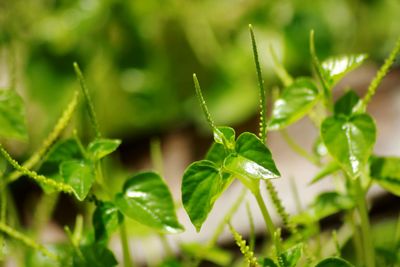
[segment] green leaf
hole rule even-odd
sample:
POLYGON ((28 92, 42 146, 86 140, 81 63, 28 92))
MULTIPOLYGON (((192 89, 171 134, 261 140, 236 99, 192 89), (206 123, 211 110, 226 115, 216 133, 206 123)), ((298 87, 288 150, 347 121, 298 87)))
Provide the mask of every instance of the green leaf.
POLYGON ((278 267, 278 265, 270 258, 264 258, 260 260, 259 259, 259 264, 263 267, 278 267))
POLYGON ((357 114, 349 117, 339 116, 330 117, 324 120, 321 127, 321 136, 324 143, 332 157, 335 158, 348 174, 352 177, 358 175, 361 169, 365 166, 372 151, 376 138, 376 127, 372 118, 367 114, 357 114))
POLYGON ((340 170, 340 167, 338 163, 334 161, 328 163, 315 175, 310 183, 311 184, 313 184, 330 175, 334 173, 339 170, 340 170))
POLYGON ((213 263, 220 266, 229 266, 232 260, 233 256, 231 252, 217 247, 211 247, 207 245, 204 245, 196 243, 191 243, 187 244, 181 244, 181 248, 185 255, 189 255, 193 257, 193 258, 205 260, 213 263))
POLYGON ((284 267, 295 267, 300 259, 302 254, 303 246, 302 242, 284 251, 280 256, 284 264, 284 267))
POLYGON ((95 233, 95 238, 96 242, 103 242, 107 243, 109 239, 114 232, 118 228, 120 224, 123 220, 123 216, 116 206, 110 202, 100 202, 93 214, 92 221, 95 233))
POLYGON ((25 118, 25 110, 23 101, 21 98, 14 90, 9 89, 7 90, 0 90, 0 136, 8 138, 13 138, 21 140, 28 140, 28 136, 25 118))
POLYGON ((354 199, 348 196, 340 194, 337 192, 324 192, 317 196, 314 201, 311 205, 308 210, 303 213, 297 215, 293 217, 293 221, 299 223, 307 224, 307 223, 319 221, 321 219, 339 212, 344 210, 348 210, 354 207, 355 203, 354 199))
POLYGON ((205 157, 205 160, 211 161, 215 163, 217 166, 221 166, 227 155, 227 153, 223 145, 217 143, 213 143, 213 144, 208 151, 205 157))
POLYGON ((163 260, 163 262, 162 262, 157 266, 160 267, 183 267, 183 266, 179 260, 177 259, 172 258, 168 258, 168 259, 163 260))
POLYGON ((174 204, 171 193, 162 178, 157 174, 153 172, 145 172, 134 175, 126 181, 123 187, 123 191, 115 196, 115 204, 121 211, 125 215, 143 224, 165 233, 178 233, 183 231, 183 226, 179 224, 175 212, 174 204))
POLYGON ((65 183, 70 185, 73 189, 74 193, 78 200, 83 201, 86 197, 90 190, 95 180, 95 176, 94 167, 92 163, 88 161, 84 160, 73 160, 69 161, 66 161, 61 164, 60 168, 60 172, 63 179, 65 183))
POLYGON ((366 54, 358 54, 354 55, 350 55, 338 56, 330 58, 322 62, 321 66, 322 66, 324 77, 326 81, 329 85, 331 87, 343 78, 347 73, 361 65, 368 57, 366 54))
POLYGON ((245 177, 253 179, 268 179, 280 177, 280 174, 276 167, 275 162, 273 161, 271 152, 262 142, 257 136, 251 133, 245 132, 238 137, 235 147, 235 153, 230 154, 224 161, 224 168, 233 174, 237 175, 240 177, 245 177))
POLYGON ((377 182, 381 186, 385 189, 394 194, 400 197, 400 158, 396 157, 372 157, 370 167, 370 175, 373 181, 377 182))
POLYGON ((83 258, 82 258, 76 253, 74 254, 73 259, 73 267, 108 267, 117 266, 118 262, 112 252, 103 245, 96 243, 88 245, 80 246, 80 251, 82 252, 83 258))
POLYGON ((228 174, 222 174, 212 161, 205 160, 192 163, 185 171, 183 176, 181 189, 182 195, 182 201, 185 209, 197 231, 200 231, 202 225, 206 219, 216 200, 232 181, 233 178, 228 174))
POLYGON ((235 132, 233 128, 229 127, 222 126, 220 127, 216 127, 216 129, 214 129, 214 139, 216 143, 221 144, 227 149, 229 150, 233 150, 235 145, 235 132))
MULTIPOLYGON (((65 182, 61 174, 60 167, 61 163, 65 161, 78 160, 83 160, 84 156, 79 144, 75 139, 71 138, 57 142, 50 150, 46 157, 44 162, 39 169, 39 173, 59 182, 65 182)), ((46 193, 51 193, 55 191, 55 189, 43 184, 39 184, 46 193)))
POLYGON ((284 89, 278 99, 274 103, 272 111, 271 119, 268 126, 269 130, 278 130, 286 127, 300 119, 308 113, 314 106, 318 100, 318 90, 315 84, 311 79, 305 78, 301 78, 296 80, 289 86, 284 89))
POLYGON ((117 139, 104 139, 100 138, 102 139, 97 139, 90 143, 87 150, 89 154, 90 158, 91 158, 96 161, 104 157, 113 152, 118 148, 121 143, 121 140, 117 139))
POLYGON ((337 100, 334 106, 334 111, 335 115, 344 114, 342 115, 350 116, 352 113, 353 109, 359 101, 360 99, 356 92, 352 90, 348 90, 346 93, 337 100))
POLYGON ((329 257, 331 258, 327 258, 319 262, 315 267, 354 267, 352 264, 341 258, 335 257, 329 257))

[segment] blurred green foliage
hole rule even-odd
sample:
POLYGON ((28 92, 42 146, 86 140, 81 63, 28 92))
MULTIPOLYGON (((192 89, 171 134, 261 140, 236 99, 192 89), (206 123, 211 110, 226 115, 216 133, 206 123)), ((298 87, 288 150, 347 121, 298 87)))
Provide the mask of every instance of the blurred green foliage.
POLYGON ((321 59, 333 54, 372 51, 371 58, 380 60, 388 52, 400 30, 400 2, 395 0, 358 0, 290 1, 222 0, 218 1, 148 0, 144 1, 106 0, 16 0, 0 2, 0 49, 4 51, 1 77, 7 76, 8 86, 13 86, 14 81, 23 94, 28 106, 31 124, 35 125, 30 135, 34 137, 41 137, 46 133, 68 101, 73 89, 78 87, 71 63, 77 61, 81 65, 93 96, 102 129, 106 135, 131 136, 158 132, 193 124, 203 124, 200 110, 195 102, 191 79, 193 71, 197 73, 202 83, 209 106, 218 124, 237 125, 250 117, 256 112, 258 99, 247 24, 252 23, 257 33, 266 82, 269 87, 277 83, 272 74, 272 62, 269 50, 270 44, 291 73, 306 74, 309 68, 308 35, 310 29, 315 29, 317 50, 321 59))

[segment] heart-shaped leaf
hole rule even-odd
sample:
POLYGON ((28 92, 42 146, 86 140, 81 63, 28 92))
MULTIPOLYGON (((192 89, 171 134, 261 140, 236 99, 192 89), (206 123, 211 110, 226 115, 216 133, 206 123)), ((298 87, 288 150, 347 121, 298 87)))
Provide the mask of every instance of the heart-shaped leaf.
POLYGON ((182 194, 182 201, 185 209, 197 231, 200 231, 202 225, 206 219, 214 204, 219 195, 225 190, 232 180, 229 174, 222 174, 213 162, 207 160, 203 160, 192 163, 185 171, 183 177, 181 190, 182 194))
POLYGON ((341 258, 335 257, 329 257, 331 258, 327 258, 319 262, 315 267, 354 267, 352 264, 345 260, 341 258))
POLYGON ((253 179, 268 179, 280 177, 280 174, 276 167, 275 162, 273 161, 271 152, 262 142, 257 136, 251 133, 245 132, 238 137, 235 147, 235 153, 230 154, 224 161, 224 168, 228 170, 233 174, 235 174, 241 177, 245 177, 253 179))
POLYGON ((95 140, 89 144, 87 150, 90 157, 91 158, 96 161, 102 158, 115 151, 119 146, 121 144, 121 140, 115 139, 97 139, 95 140))
POLYGON ((336 159, 351 177, 358 175, 360 171, 367 162, 373 148, 376 138, 376 127, 372 118, 367 114, 357 114, 349 117, 341 116, 330 117, 324 120, 321 127, 321 136, 324 143, 332 157, 336 159))
POLYGON ((205 157, 205 160, 208 160, 214 162, 217 166, 221 166, 223 163, 223 162, 227 155, 227 153, 223 145, 222 144, 214 143, 213 144, 208 151, 205 157))
POLYGON ((284 128, 300 119, 308 113, 314 106, 317 102, 318 98, 318 90, 314 82, 310 79, 304 78, 300 78, 284 89, 278 99, 274 102, 271 119, 268 126, 269 130, 278 130, 284 128))
POLYGON ((371 178, 381 186, 390 192, 400 197, 400 158, 396 157, 372 157, 370 167, 370 174, 371 178))
POLYGON ((96 242, 103 242, 107 243, 110 237, 119 226, 123 220, 123 216, 116 206, 110 202, 100 202, 93 213, 92 222, 94 228, 95 234, 95 238, 96 242))
POLYGON ((165 233, 177 233, 183 231, 183 227, 178 221, 176 215, 172 196, 167 186, 161 177, 157 174, 153 172, 145 172, 134 175, 126 181, 123 187, 123 191, 115 196, 115 204, 121 211, 125 215, 143 224, 165 233))
POLYGON ((284 251, 280 256, 284 265, 284 267, 295 267, 300 259, 302 254, 303 248, 303 244, 301 243, 298 244, 284 251))
POLYGON ((84 245, 79 248, 81 255, 74 253, 73 258, 73 266, 76 267, 110 267, 117 266, 118 263, 113 254, 108 248, 101 244, 95 243, 94 244, 84 245))
POLYGON ((350 116, 352 113, 353 109, 359 101, 360 99, 356 92, 352 90, 349 90, 342 96, 337 100, 334 106, 334 111, 335 115, 344 114, 342 115, 350 116))
POLYGON ((324 77, 330 88, 334 85, 343 77, 349 72, 359 66, 369 57, 365 54, 358 54, 356 55, 350 55, 338 56, 330 58, 322 62, 321 66, 322 66, 324 77))
POLYGON ((26 124, 25 119, 25 110, 23 102, 21 98, 14 90, 9 89, 7 90, 0 90, 0 136, 8 138, 13 138, 21 140, 27 140, 28 136, 26 124))
POLYGON ((90 190, 95 180, 95 174, 93 165, 91 162, 84 160, 72 160, 70 161, 66 161, 61 164, 60 168, 60 172, 63 179, 65 183, 70 185, 73 189, 74 193, 78 200, 83 201, 86 197, 90 190))

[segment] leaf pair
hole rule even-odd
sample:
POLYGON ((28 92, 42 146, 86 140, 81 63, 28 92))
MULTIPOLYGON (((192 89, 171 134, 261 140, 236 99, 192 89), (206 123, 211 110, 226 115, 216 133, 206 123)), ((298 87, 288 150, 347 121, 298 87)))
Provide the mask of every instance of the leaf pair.
POLYGON ((181 190, 182 194, 182 200, 184 207, 197 231, 200 231, 202 225, 206 219, 216 200, 220 195, 229 185, 233 181, 233 177, 237 177, 246 186, 253 190, 256 186, 258 189, 258 180, 263 179, 278 178, 280 174, 276 167, 269 150, 258 137, 251 133, 246 132, 241 134, 235 142, 235 133, 233 129, 228 127, 217 127, 217 133, 214 133, 215 142, 210 149, 206 156, 206 159, 192 163, 185 171, 183 177, 181 190))

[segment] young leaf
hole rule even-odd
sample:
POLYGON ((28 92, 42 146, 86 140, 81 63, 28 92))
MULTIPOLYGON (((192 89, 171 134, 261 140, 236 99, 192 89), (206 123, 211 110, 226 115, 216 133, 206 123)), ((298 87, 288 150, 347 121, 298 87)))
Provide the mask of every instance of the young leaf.
POLYGON ((92 223, 94 228, 95 234, 95 238, 96 242, 103 242, 103 240, 106 244, 110 237, 113 233, 118 228, 120 224, 123 220, 123 216, 118 209, 113 203, 109 202, 100 202, 93 214, 92 223))
POLYGON ((224 145, 225 148, 229 150, 233 150, 234 149, 235 141, 235 131, 231 127, 227 127, 224 126, 220 127, 216 127, 216 129, 214 129, 214 138, 215 142, 220 144, 224 145))
POLYGON ((80 246, 79 248, 81 255, 74 253, 73 258, 73 266, 76 267, 108 267, 117 266, 118 262, 112 252, 103 245, 96 243, 88 245, 80 246))
POLYGON ((352 264, 341 258, 335 257, 329 257, 331 258, 327 258, 319 262, 315 267, 354 267, 352 264))
POLYGON ((222 174, 212 161, 205 160, 192 163, 185 171, 183 177, 181 190, 182 194, 182 201, 185 209, 197 231, 200 231, 202 225, 206 219, 216 200, 232 181, 232 177, 227 174, 222 174))
POLYGON ((336 159, 351 177, 357 176, 362 168, 367 162, 376 139, 376 127, 372 118, 367 114, 358 114, 349 117, 339 116, 330 117, 324 120, 321 127, 321 136, 324 143, 332 157, 336 159))
POLYGON ((177 233, 183 231, 183 226, 179 224, 175 212, 174 204, 171 193, 163 180, 158 174, 151 172, 143 172, 135 175, 126 181, 123 187, 123 191, 115 196, 115 204, 121 211, 125 215, 143 224, 151 227, 165 233, 177 233))
POLYGON ((90 157, 91 158, 95 161, 100 159, 115 151, 119 146, 121 144, 121 140, 115 139, 107 139, 101 138, 93 141, 88 145, 87 151, 90 157))
POLYGON ((285 267, 295 267, 300 259, 302 254, 303 246, 302 242, 284 251, 280 256, 283 262, 285 267))
POLYGON ((372 157, 370 167, 370 175, 373 181, 377 182, 381 186, 390 192, 400 197, 400 158, 396 157, 372 157))
POLYGON ((285 88, 282 92, 280 96, 275 102, 273 106, 271 120, 269 121, 268 128, 271 130, 278 130, 286 127, 300 119, 304 116, 313 108, 316 103, 318 99, 318 90, 315 84, 311 79, 305 78, 301 78, 296 80, 289 86, 285 88))
POLYGON ((368 57, 366 54, 358 54, 356 55, 350 55, 338 56, 330 58, 322 62, 321 66, 322 66, 324 77, 328 84, 330 88, 343 78, 345 75, 362 64, 368 57))
POLYGON ((13 138, 21 140, 27 140, 28 136, 25 119, 25 111, 23 102, 20 96, 13 90, 0 90, 0 136, 8 138, 13 138))
POLYGON ((83 201, 86 197, 90 190, 95 180, 95 175, 94 168, 92 163, 85 160, 72 160, 70 161, 66 161, 61 164, 60 168, 60 172, 63 179, 66 184, 70 185, 73 189, 73 191, 78 200, 83 201))
POLYGON ((223 145, 217 143, 213 143, 213 144, 208 151, 205 157, 205 160, 211 161, 215 163, 217 166, 221 166, 223 163, 223 162, 227 155, 227 153, 223 145))
POLYGON ((224 168, 233 173, 241 177, 247 177, 253 179, 265 179, 278 178, 280 174, 275 165, 270 151, 257 136, 251 133, 245 132, 238 137, 235 147, 235 153, 230 154, 224 161, 224 168))
POLYGON ((334 106, 334 111, 335 115, 337 115, 342 114, 346 116, 350 116, 352 113, 353 109, 360 100, 359 96, 357 94, 354 90, 348 90, 346 93, 337 100, 334 106))

